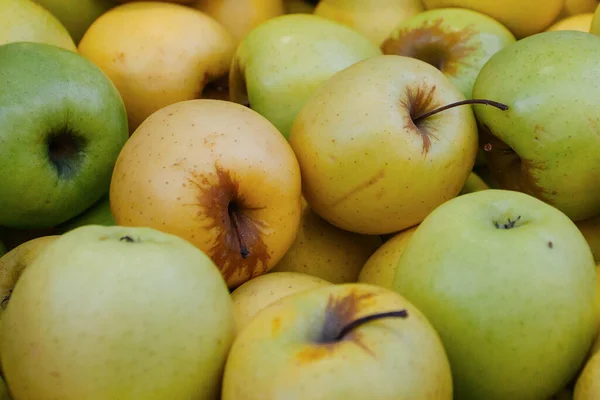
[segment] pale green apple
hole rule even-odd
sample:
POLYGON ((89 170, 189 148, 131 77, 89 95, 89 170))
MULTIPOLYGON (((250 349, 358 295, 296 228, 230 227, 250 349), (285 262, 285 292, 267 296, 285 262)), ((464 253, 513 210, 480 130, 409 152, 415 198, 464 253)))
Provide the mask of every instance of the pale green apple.
POLYGON ((58 226, 55 228, 57 233, 64 233, 84 225, 96 225, 109 226, 116 225, 115 220, 110 208, 110 203, 109 196, 105 195, 102 199, 80 214, 58 226))
POLYGON ((596 336, 599 319, 597 303, 598 288, 594 261, 590 248, 576 226, 564 213, 532 196, 520 192, 490 189, 456 197, 437 208, 420 224, 404 250, 397 267, 392 288, 403 295, 426 315, 440 334, 450 359, 457 399, 465 400, 548 399, 569 383, 579 371, 596 336))
POLYGON ((452 378, 447 356, 437 333, 423 314, 407 300, 390 290, 375 285, 351 283, 316 287, 286 296, 270 304, 256 314, 238 334, 228 356, 223 379, 222 400, 423 400, 452 400, 452 378))
POLYGON ((472 10, 456 8, 443 8, 422 12, 399 24, 382 44, 382 50, 384 54, 395 54, 417 58, 429 63, 442 71, 450 80, 467 98, 471 98, 473 85, 480 70, 493 54, 516 41, 514 35, 503 25, 489 16, 472 10))
POLYGON ((379 48, 366 37, 351 28, 340 23, 310 14, 289 14, 273 18, 252 30, 239 45, 232 62, 229 78, 230 92, 230 100, 248 105, 275 125, 284 136, 288 137, 290 128, 296 116, 307 100, 321 84, 337 72, 361 60, 382 54, 379 48))
POLYGON ((66 233, 49 245, 22 273, 11 295, 0 325, 0 350, 3 373, 14 399, 105 400, 109 399, 138 400, 214 400, 218 397, 226 356, 236 333, 233 306, 228 289, 217 267, 207 255, 185 240, 150 228, 88 225, 66 233))
POLYGON ((15 228, 44 228, 57 225, 81 213, 108 193, 113 167, 120 151, 129 136, 125 107, 117 89, 100 69, 77 53, 46 44, 20 42, 0 46, 0 165, 0 180, 2 187, 0 194, 0 225, 15 228))
POLYGON ((33 0, 47 9, 60 20, 69 32, 75 43, 78 43, 87 29, 98 17, 111 8, 117 5, 116 1, 108 0, 79 0, 75 1, 71 0, 33 0))
POLYGON ((72 51, 76 51, 76 46, 67 29, 53 14, 43 7, 30 0, 0 0, 0 45, 8 43, 23 41, 46 43, 67 49, 72 51))
POLYGON ((464 96, 443 73, 426 62, 413 58, 395 55, 380 55, 357 63, 339 72, 320 87, 303 108, 294 122, 289 140, 300 164, 304 197, 313 211, 330 223, 342 229, 363 234, 378 235, 398 232, 420 223, 426 215, 442 203, 458 195, 472 170, 476 158, 478 141, 476 121, 469 105, 455 107, 428 117, 423 116, 442 107, 465 100, 464 96))
POLYGON ((503 188, 528 193, 554 206, 576 221, 582 220, 598 214, 600 207, 600 166, 598 159, 600 147, 600 37, 579 31, 553 31, 538 34, 521 40, 495 54, 482 69, 474 86, 473 97, 502 102, 510 108, 506 111, 498 111, 494 108, 477 105, 473 106, 480 128, 480 146, 485 149, 490 169, 503 188))

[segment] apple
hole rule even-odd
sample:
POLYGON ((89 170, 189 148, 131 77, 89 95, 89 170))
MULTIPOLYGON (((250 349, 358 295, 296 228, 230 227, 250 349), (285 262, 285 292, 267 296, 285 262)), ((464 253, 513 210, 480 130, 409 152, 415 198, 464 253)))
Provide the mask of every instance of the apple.
POLYGON ((314 288, 282 298, 258 313, 236 337, 227 359, 223 381, 222 400, 273 400, 277 399, 298 400, 381 400, 385 399, 404 400, 426 399, 451 400, 453 396, 451 373, 447 357, 438 335, 425 316, 417 308, 393 291, 372 285, 351 283, 314 288))
POLYGON ((561 211, 532 196, 516 191, 490 189, 460 196, 446 202, 429 214, 413 234, 398 263, 392 287, 426 315, 440 335, 448 354, 452 370, 456 399, 546 399, 559 391, 574 377, 583 362, 596 334, 600 317, 597 298, 599 294, 594 260, 588 244, 573 222, 561 211))
POLYGON ((440 108, 465 100, 464 96, 442 72, 424 61, 399 55, 380 55, 357 63, 339 72, 321 86, 302 109, 293 125, 289 141, 298 159, 301 169, 303 194, 310 207, 321 217, 341 229, 364 234, 384 234, 395 233, 418 224, 428 214, 440 204, 458 195, 473 167, 477 152, 478 139, 476 122, 470 106, 457 107, 435 114, 440 108))
POLYGON ((142 123, 125 145, 115 165, 110 191, 111 210, 117 224, 128 226, 146 226, 183 237, 208 254, 220 269, 229 287, 233 288, 252 278, 267 272, 282 258, 294 241, 301 219, 301 179, 298 163, 289 144, 271 123, 255 111, 236 103, 220 100, 198 99, 176 103, 157 111, 142 123))
POLYGON ((534 196, 554 206, 576 221, 595 216, 600 209, 600 167, 596 159, 600 151, 600 72, 597 67, 600 57, 600 37, 577 31, 557 31, 541 33, 521 40, 495 54, 482 69, 475 83, 473 93, 474 97, 494 100, 509 106, 507 111, 496 111, 493 107, 473 106, 480 128, 480 144, 485 150, 491 170, 504 189, 521 191, 534 196))
POLYGON ((595 35, 600 36, 600 6, 598 6, 595 10, 590 29, 590 33, 594 34, 595 35))
POLYGON ((584 220, 576 222, 576 224, 579 229, 584 236, 590 247, 597 263, 600 263, 600 215, 584 220))
POLYGON ((56 227, 55 231, 60 234, 67 232, 81 226, 88 225, 97 225, 108 226, 115 225, 116 223, 110 209, 110 202, 108 192, 102 199, 80 214, 56 227))
POLYGON ((488 189, 490 188, 488 184, 475 172, 471 172, 459 194, 460 195, 488 189))
POLYGON ((156 2, 133 2, 112 8, 93 22, 81 40, 78 47, 80 53, 100 67, 116 85, 127 107, 130 134, 152 113, 175 102, 200 98, 213 82, 227 75, 235 46, 233 37, 220 23, 200 11, 184 5, 156 2))
POLYGON ((218 269, 206 254, 181 238, 148 228, 88 225, 66 233, 45 248, 44 253, 25 269, 13 291, 0 325, 0 348, 2 368, 10 391, 16 399, 106 400, 116 398, 132 400, 161 400, 216 399, 220 391, 220 383, 227 355, 235 334, 233 307, 227 287, 218 269))
POLYGON ((198 0, 194 7, 209 15, 219 22, 231 32, 237 44, 253 29, 262 23, 270 19, 284 14, 285 10, 283 0, 198 0))
POLYGON ((114 163, 128 136, 126 112, 121 97, 109 78, 96 66, 75 52, 47 44, 19 42, 0 46, 0 152, 0 179, 2 186, 0 193, 0 226, 15 228, 49 228, 61 223, 84 211, 108 192, 114 163))
POLYGON ((561 11, 565 0, 531 0, 524 2, 516 0, 423 0, 424 5, 428 9, 454 7, 464 8, 469 9, 483 13, 495 19, 504 25, 519 39, 541 32, 553 23, 561 11))
POLYGON ((301 291, 323 286, 333 284, 321 278, 303 273, 293 272, 271 272, 254 278, 244 283, 231 292, 231 298, 233 302, 236 321, 236 325, 238 332, 260 311, 276 301, 287 296, 301 291))
POLYGON ((574 392, 573 400, 597 400, 600 396, 600 353, 596 353, 587 361, 582 372, 578 377, 574 392))
POLYGON ((56 17, 46 9, 30 0, 0 0, 0 45, 15 42, 25 41, 30 42, 45 43, 53 45, 73 51, 76 51, 76 46, 67 30, 56 17))
POLYGON ((459 90, 463 93, 466 98, 471 98, 473 85, 480 70, 492 55, 516 41, 514 35, 505 27, 497 21, 486 15, 472 10, 455 8, 443 8, 423 12, 406 20, 398 25, 382 44, 382 50, 384 54, 394 54, 417 58, 429 63, 442 71, 459 90))
POLYGON ((400 258, 408 242, 418 227, 418 225, 406 229, 394 235, 389 239, 376 251, 367 260, 361 270, 358 277, 358 282, 363 283, 377 285, 391 290, 397 265, 400 258))
POLYGON ((361 269, 366 261, 381 245, 383 240, 378 236, 362 235, 340 229, 330 224, 317 215, 308 205, 303 197, 301 222, 295 240, 287 252, 271 271, 288 272, 299 272, 319 277, 333 283, 349 283, 356 282, 361 269))
POLYGON ((315 15, 325 17, 345 24, 357 30, 373 41, 376 45, 380 46, 396 26, 407 19, 418 14, 424 10, 421 0, 320 0, 314 11, 315 15))
POLYGON ((594 13, 584 13, 570 16, 559 20, 547 29, 547 31, 574 30, 585 32, 589 34, 594 16, 594 13))
POLYGON ((600 3, 598 0, 565 0, 563 8, 561 12, 561 17, 565 17, 588 13, 593 13, 600 3))
POLYGON ((293 121, 304 104, 320 85, 337 72, 361 60, 381 54, 379 48, 366 37, 349 27, 337 22, 313 15, 301 14, 289 14, 270 19, 251 31, 238 46, 232 62, 229 80, 229 89, 231 101, 247 105, 265 117, 287 138, 293 121))
POLYGON ((57 17, 66 28, 75 43, 78 43, 85 32, 88 28, 97 18, 115 5, 114 1, 110 0, 79 0, 75 1, 69 0, 33 0, 37 3, 41 5, 52 13, 56 17, 57 17))

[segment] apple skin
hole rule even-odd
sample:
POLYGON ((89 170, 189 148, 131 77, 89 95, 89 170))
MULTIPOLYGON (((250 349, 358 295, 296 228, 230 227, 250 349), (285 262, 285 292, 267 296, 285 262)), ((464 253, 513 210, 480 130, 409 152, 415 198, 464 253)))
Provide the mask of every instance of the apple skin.
POLYGON ((378 236, 362 235, 340 229, 330 224, 317 215, 308 205, 303 197, 302 202, 302 213, 301 222, 294 242, 283 257, 273 268, 271 272, 299 272, 319 277, 333 283, 349 283, 356 282, 362 267, 366 261, 381 245, 383 240, 378 236))
POLYGON ((592 22, 594 17, 594 13, 584 13, 570 16, 559 20, 549 27, 546 31, 574 30, 576 30, 589 33, 591 28, 592 22))
POLYGON ((576 222, 576 224, 579 229, 584 236, 590 247, 597 263, 600 263, 600 215, 584 220, 576 222))
POLYGON ((483 13, 497 20, 509 29, 514 34, 517 39, 521 39, 543 31, 555 21, 562 9, 565 0, 532 0, 525 2, 517 0, 423 0, 424 6, 428 9, 456 7, 469 9, 483 13))
POLYGON ((298 164, 290 145, 269 121, 253 110, 232 102, 217 100, 199 99, 176 103, 159 110, 144 121, 127 142, 120 154, 114 169, 110 192, 111 210, 117 224, 127 226, 146 226, 179 236, 189 241, 208 254, 221 270, 230 288, 238 286, 251 278, 267 272, 280 260, 293 243, 299 227, 301 215, 301 178, 298 164), (242 240, 248 251, 247 258, 242 257, 242 240))
POLYGON ((88 225, 97 225, 108 226, 117 225, 110 209, 110 201, 108 193, 102 199, 80 214, 58 226, 55 228, 55 232, 62 234, 81 226, 88 225))
POLYGON ((440 204, 458 195, 473 167, 477 151, 477 126, 470 106, 452 108, 419 122, 417 128, 412 119, 445 105, 464 100, 464 96, 437 68, 417 59, 394 55, 381 55, 360 62, 338 73, 321 86, 303 108, 294 122, 289 140, 300 164, 304 197, 314 211, 334 226, 357 233, 379 235, 398 232, 421 222, 428 213, 440 204))
POLYGON ((591 33, 595 35, 600 36, 600 6, 599 6, 595 9, 594 14, 594 16, 592 21, 590 29, 590 33, 591 33))
POLYGON ((347 25, 360 32, 373 41, 378 47, 385 40, 396 26, 402 22, 424 11, 421 0, 319 0, 313 14, 334 20, 347 25))
POLYGON ((394 54, 418 58, 431 64, 442 71, 450 80, 469 100, 472 96, 472 88, 479 71, 492 55, 516 41, 514 35, 500 23, 487 15, 467 9, 449 8, 444 8, 425 11, 399 24, 382 44, 382 50, 384 54, 394 54))
POLYGON ((0 139, 0 180, 2 184, 0 195, 0 226, 15 228, 49 228, 68 220, 88 208, 108 192, 113 167, 120 151, 128 137, 127 117, 123 102, 114 85, 99 68, 75 52, 47 44, 20 42, 0 46, 0 139))
POLYGON ((598 0, 565 0, 563 8, 561 12, 560 17, 565 17, 578 15, 588 13, 593 13, 596 9, 600 3, 598 0))
POLYGON ((366 37, 349 27, 337 22, 313 15, 303 14, 289 14, 273 18, 252 30, 238 46, 232 62, 229 79, 230 99, 241 104, 246 104, 269 120, 287 138, 293 121, 302 107, 319 86, 337 72, 361 60, 382 54, 379 48, 366 37))
POLYGON ((216 399, 220 391, 220 378, 235 331, 233 308, 227 287, 215 264, 202 252, 183 239, 148 228, 86 226, 66 233, 43 250, 43 257, 38 257, 21 275, 2 318, 0 348, 2 367, 8 386, 16 399, 103 400, 107 399, 150 400, 216 399))
POLYGON ((79 52, 100 67, 114 83, 123 98, 128 114, 130 134, 151 114, 170 104, 203 97, 204 92, 211 83, 227 74, 235 47, 231 33, 211 17, 191 7, 173 3, 141 1, 118 5, 97 18, 85 33, 78 46, 79 52))
POLYGON ((470 193, 483 190, 486 190, 490 188, 488 184, 475 172, 471 172, 468 178, 460 192, 459 195, 470 193))
POLYGON ((401 296, 389 290, 372 285, 352 283, 315 288, 288 296, 270 305, 257 314, 236 337, 229 354, 223 379, 222 400, 379 400, 452 399, 452 382, 447 357, 437 334, 423 314, 401 296), (407 310, 408 318, 387 318, 369 322, 356 328, 337 341, 329 339, 350 323, 359 318, 378 313, 407 310))
POLYGON ((76 51, 76 46, 68 31, 55 16, 43 7, 30 0, 2 0, 0 3, 0 45, 22 41, 51 44, 72 51, 76 51))
POLYGON ((244 283, 231 292, 231 298, 233 302, 237 331, 241 331, 256 314, 269 305, 282 298, 298 292, 318 287, 332 285, 332 283, 318 277, 302 273, 294 272, 269 272, 269 273, 256 277, 244 283))
POLYGON ((559 210, 531 196, 520 192, 492 189, 459 196, 438 207, 420 224, 400 258, 392 287, 410 301, 426 315, 440 334, 451 362, 456 399, 547 399, 566 386, 579 370, 596 335, 599 321, 598 288, 595 264, 589 246, 573 222, 559 210))
POLYGON ((37 3, 41 5, 57 17, 66 28, 70 34, 75 44, 79 43, 80 39, 91 24, 101 15, 116 5, 114 1, 110 0, 79 0, 75 1, 67 0, 33 0, 37 3))

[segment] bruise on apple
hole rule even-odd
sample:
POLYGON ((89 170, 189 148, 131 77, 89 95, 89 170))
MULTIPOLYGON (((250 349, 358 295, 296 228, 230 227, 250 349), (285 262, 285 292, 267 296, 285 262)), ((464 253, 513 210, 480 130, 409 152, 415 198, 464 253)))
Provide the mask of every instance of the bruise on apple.
POLYGON ((208 220, 208 224, 205 228, 209 230, 216 230, 217 236, 207 253, 220 270, 226 281, 235 275, 246 277, 254 277, 267 272, 270 255, 261 235, 261 230, 265 227, 261 222, 251 219, 245 211, 251 209, 239 192, 239 183, 234 180, 229 172, 225 170, 219 165, 215 163, 215 173, 209 176, 204 176, 193 173, 189 181, 198 188, 197 205, 200 209, 197 215, 208 220))
POLYGON ((407 28, 396 32, 382 43, 381 48, 382 52, 387 55, 399 55, 419 59, 432 65, 446 74, 453 76, 457 75, 461 67, 469 66, 464 59, 477 50, 477 46, 470 41, 478 33, 470 28, 460 30, 444 29, 442 17, 419 28, 407 28))
POLYGON ((400 105, 409 111, 409 116, 405 128, 414 131, 421 136, 423 143, 422 150, 422 154, 428 154, 432 144, 432 139, 439 140, 435 132, 428 119, 414 120, 432 110, 439 108, 440 106, 435 99, 436 85, 429 86, 426 84, 418 84, 415 86, 407 86, 405 96, 400 105))
POLYGON ((552 196, 557 194, 556 191, 549 191, 540 186, 535 176, 537 171, 544 170, 545 166, 543 162, 536 162, 531 160, 523 159, 509 146, 497 137, 486 124, 478 124, 480 143, 486 156, 487 162, 491 172, 502 188, 515 191, 526 193, 553 205, 552 196))

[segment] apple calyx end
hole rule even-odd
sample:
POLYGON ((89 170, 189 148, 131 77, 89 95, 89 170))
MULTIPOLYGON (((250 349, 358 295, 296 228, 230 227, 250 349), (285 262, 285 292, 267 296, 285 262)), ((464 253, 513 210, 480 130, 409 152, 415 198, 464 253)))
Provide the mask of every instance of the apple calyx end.
POLYGON ((497 229, 501 229, 505 230, 512 229, 516 227, 517 227, 516 223, 521 220, 521 216, 518 216, 515 220, 511 220, 511 218, 507 218, 507 223, 502 224, 497 222, 498 221, 494 221, 494 225, 497 229))
POLYGON ((467 100, 460 101, 446 105, 425 113, 413 118, 413 122, 416 123, 422 120, 432 116, 443 111, 456 107, 463 105, 469 105, 478 104, 496 107, 502 111, 506 111, 510 108, 506 105, 495 101, 483 99, 469 99, 467 100))
POLYGON ((353 321, 342 328, 339 333, 334 339, 335 342, 343 340, 345 336, 353 330, 362 325, 372 321, 387 318, 400 318, 404 319, 408 318, 408 312, 405 308, 401 310, 393 311, 374 314, 359 318, 353 321))

